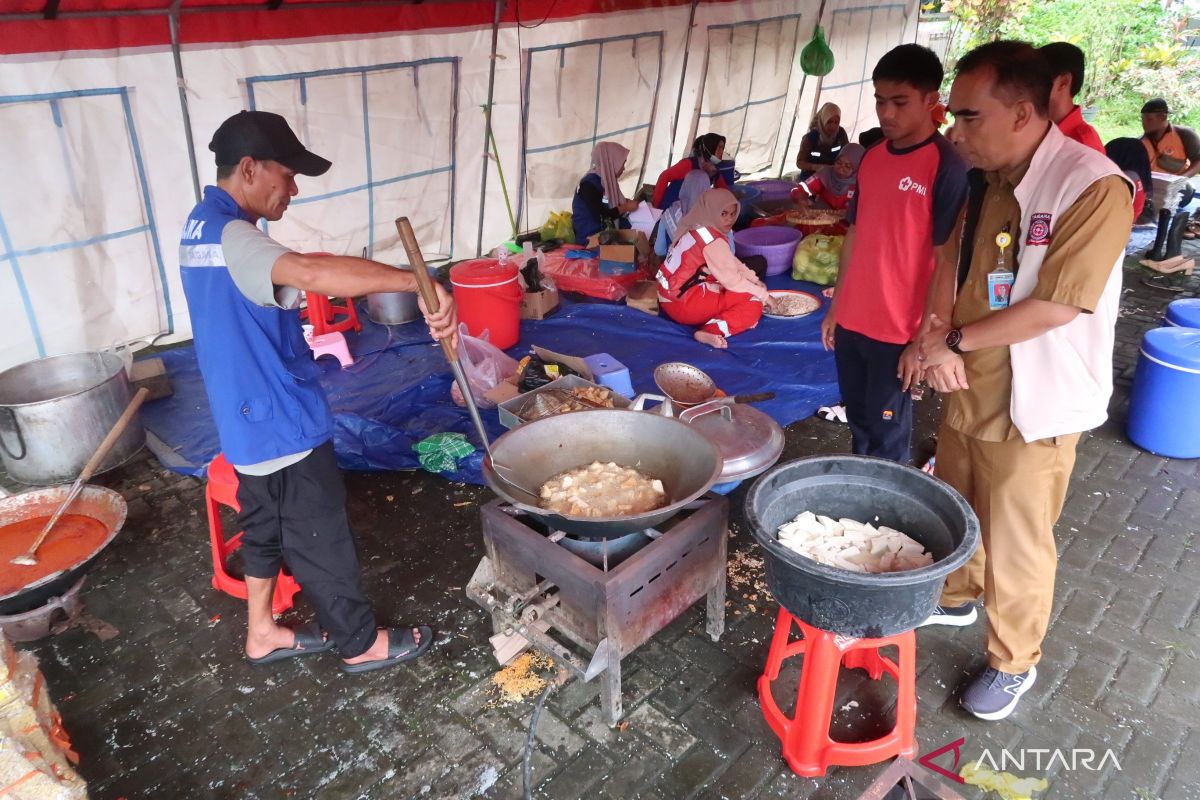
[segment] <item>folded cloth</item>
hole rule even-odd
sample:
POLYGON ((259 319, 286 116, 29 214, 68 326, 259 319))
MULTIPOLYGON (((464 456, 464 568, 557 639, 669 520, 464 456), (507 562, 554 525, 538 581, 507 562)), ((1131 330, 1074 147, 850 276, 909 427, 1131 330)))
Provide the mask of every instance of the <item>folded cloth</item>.
POLYGON ((413 445, 413 449, 418 453, 418 461, 424 469, 432 473, 454 472, 458 469, 458 460, 473 454, 476 448, 470 443, 462 433, 437 433, 413 445))

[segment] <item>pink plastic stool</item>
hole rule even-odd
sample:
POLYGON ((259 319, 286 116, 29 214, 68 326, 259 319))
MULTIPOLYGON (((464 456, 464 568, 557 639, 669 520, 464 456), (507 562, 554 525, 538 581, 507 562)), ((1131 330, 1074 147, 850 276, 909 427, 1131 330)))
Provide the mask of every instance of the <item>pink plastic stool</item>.
POLYGON ((323 355, 331 355, 337 358, 343 368, 353 365, 354 361, 349 351, 347 343, 343 334, 338 332, 319 335, 313 335, 309 343, 315 359, 323 355))

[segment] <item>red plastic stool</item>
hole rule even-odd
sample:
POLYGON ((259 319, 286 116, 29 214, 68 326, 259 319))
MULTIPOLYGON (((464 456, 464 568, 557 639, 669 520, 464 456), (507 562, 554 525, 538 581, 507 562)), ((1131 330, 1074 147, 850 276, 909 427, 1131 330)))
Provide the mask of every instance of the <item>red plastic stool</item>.
POLYGON ((359 320, 353 299, 347 298, 339 302, 326 296, 306 291, 307 312, 306 316, 313 329, 314 336, 319 336, 331 333, 341 333, 349 330, 360 331, 363 326, 359 320))
MULTIPOLYGON (((339 302, 324 295, 306 291, 306 308, 301 310, 301 319, 306 320, 312 325, 314 336, 320 336, 328 333, 343 332, 350 330, 361 331, 363 326, 359 320, 353 298, 344 298, 339 302)), ((334 254, 326 252, 317 252, 309 255, 329 256, 334 254)))
MULTIPOLYGON (((214 572, 212 582, 214 588, 241 599, 248 599, 245 581, 228 574, 227 563, 229 555, 242 545, 243 531, 225 539, 219 508, 223 505, 240 512, 240 505, 237 499, 238 479, 236 471, 220 453, 208 467, 205 498, 207 510, 214 572)), ((292 577, 281 570, 272 597, 272 614, 280 614, 292 607, 294 596, 301 588, 292 577)))
POLYGON ((758 680, 759 699, 766 721, 781 741, 783 757, 793 771, 804 777, 823 776, 829 766, 866 766, 897 756, 912 757, 918 752, 915 737, 916 700, 915 689, 915 637, 912 631, 876 639, 853 639, 814 628, 795 618, 781 606, 764 673, 758 680), (843 743, 832 740, 829 733, 839 669, 844 665, 846 669, 865 669, 872 679, 879 680, 885 671, 897 680, 898 687, 895 728, 883 737, 865 743, 843 743), (770 685, 778 676, 783 660, 799 654, 804 655, 794 717, 786 717, 774 699, 770 685), (879 654, 879 648, 891 645, 898 646, 899 664, 879 654), (804 638, 790 643, 793 623, 799 628, 804 638))

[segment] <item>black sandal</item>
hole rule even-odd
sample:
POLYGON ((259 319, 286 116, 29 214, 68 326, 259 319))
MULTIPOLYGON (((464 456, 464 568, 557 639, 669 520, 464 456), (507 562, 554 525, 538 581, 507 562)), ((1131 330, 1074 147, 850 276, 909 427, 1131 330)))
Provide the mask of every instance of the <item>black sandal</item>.
POLYGON ((388 629, 389 640, 387 658, 352 664, 348 664, 343 661, 339 666, 346 674, 356 674, 383 669, 418 658, 430 648, 434 639, 433 631, 428 625, 388 629), (419 644, 414 637, 412 627, 416 627, 420 634, 419 644))
POLYGON ((333 642, 327 638, 317 625, 311 624, 293 630, 295 641, 292 647, 278 648, 259 658, 246 657, 248 662, 257 666, 270 664, 291 658, 313 655, 329 651, 335 646, 333 642))

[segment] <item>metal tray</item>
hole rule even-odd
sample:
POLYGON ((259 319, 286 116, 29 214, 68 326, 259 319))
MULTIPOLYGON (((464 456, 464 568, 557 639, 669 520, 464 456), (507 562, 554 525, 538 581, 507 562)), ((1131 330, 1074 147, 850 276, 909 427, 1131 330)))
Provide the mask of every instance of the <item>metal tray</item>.
POLYGON ((524 393, 499 404, 497 408, 500 422, 504 427, 511 430, 527 422, 518 415, 518 411, 523 408, 530 399, 537 394, 552 389, 568 389, 584 387, 592 387, 609 389, 613 396, 614 408, 619 409, 628 409, 631 404, 630 400, 613 391, 609 388, 574 375, 568 375, 559 378, 537 389, 524 393))

